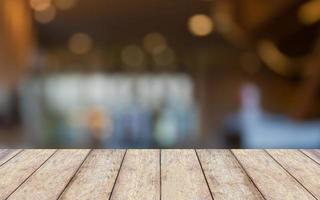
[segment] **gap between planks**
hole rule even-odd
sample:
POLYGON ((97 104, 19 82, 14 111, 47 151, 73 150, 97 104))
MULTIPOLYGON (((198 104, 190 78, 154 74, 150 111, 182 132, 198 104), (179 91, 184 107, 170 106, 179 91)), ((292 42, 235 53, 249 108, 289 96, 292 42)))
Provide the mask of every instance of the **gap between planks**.
POLYGON ((0 149, 1 153, 0 151, 0 156, 3 152, 2 151, 13 151, 13 152, 6 154, 2 157, 0 159, 0 167, 8 162, 19 154, 23 151, 25 150, 21 149, 13 150, 8 149, 5 149, 1 150, 0 149), (10 155, 11 154, 13 155, 10 155))
POLYGON ((75 172, 72 176, 72 177, 68 182, 60 194, 59 194, 57 199, 60 199, 63 194, 70 184, 78 173, 80 169, 83 165, 89 156, 92 152, 93 151, 91 148, 90 150, 84 159, 75 172))
POLYGON ((273 157, 269 155, 266 151, 261 149, 262 150, 232 150, 235 155, 239 160, 248 172, 248 174, 260 189, 263 194, 266 195, 265 198, 278 199, 287 196, 287 198, 295 198, 299 197, 299 199, 314 199, 316 198, 289 173, 279 163, 275 161, 273 157), (273 184, 277 183, 278 185, 273 184))
POLYGON ((38 166, 31 174, 27 176, 27 178, 20 183, 5 199, 7 199, 19 189, 21 185, 22 186, 31 176, 32 178, 32 175, 36 173, 49 159, 55 155, 58 150, 56 150, 49 156, 47 156, 49 157, 45 159, 43 163, 38 166))
MULTIPOLYGON (((308 192, 316 199, 318 199, 318 198, 312 191, 312 189, 308 188, 308 187, 300 181, 298 177, 290 172, 290 167, 289 169, 282 164, 271 152, 268 152, 271 150, 265 150, 267 149, 263 150, 282 168, 294 179, 308 192)), ((309 160, 313 163, 314 163, 314 160, 310 158, 310 157, 303 153, 297 150, 286 150, 289 151, 294 151, 299 152, 301 156, 309 160)), ((318 163, 315 164, 318 165, 318 163)), ((280 150, 275 150, 278 151, 280 150)), ((305 164, 306 166, 306 163, 305 164)))
POLYGON ((116 184, 118 180, 119 175, 121 171, 124 160, 126 156, 128 150, 126 149, 120 165, 116 178, 112 187, 110 195, 108 199, 109 200, 110 200, 114 192, 114 189, 116 184))
POLYGON ((307 150, 303 149, 299 149, 299 151, 309 158, 313 161, 320 166, 320 150, 318 149, 311 149, 307 150), (313 152, 310 152, 311 151, 313 152))
POLYGON ((213 194, 210 188, 207 178, 203 169, 202 163, 201 162, 199 158, 199 156, 196 149, 194 149, 196 156, 202 172, 204 178, 207 185, 207 187, 210 193, 212 200, 214 200, 213 194))
MULTIPOLYGON (((309 193, 316 199, 318 199, 292 174, 276 159, 266 150, 263 150, 267 155, 289 175, 309 193)), ((260 193, 264 199, 266 199, 262 192, 260 190, 258 186, 251 177, 248 173, 246 168, 242 164, 241 162, 231 149, 229 150, 238 163, 242 169, 244 173, 249 179, 255 187, 260 193)), ((200 166, 202 174, 207 186, 210 193, 212 199, 214 199, 214 193, 212 192, 208 182, 208 178, 203 168, 203 166, 198 154, 197 149, 193 149, 197 158, 197 160, 200 166)), ((60 194, 58 199, 61 197, 65 190, 72 182, 72 181, 79 171, 91 153, 92 151, 91 149, 90 151, 86 156, 75 172, 70 179, 60 194)), ((162 178, 163 174, 162 173, 162 151, 163 150, 159 149, 159 171, 160 177, 159 175, 160 183, 160 193, 159 191, 160 200, 162 199, 162 183, 163 185, 162 178)), ((22 185, 34 174, 54 155, 56 154, 58 150, 55 150, 53 154, 51 155, 37 168, 20 184, 18 186, 14 191, 10 193, 9 197, 22 185)), ((121 162, 119 169, 110 194, 109 198, 110 200, 113 194, 114 190, 114 189, 118 181, 119 176, 122 171, 122 166, 126 156, 128 150, 126 149, 122 159, 121 162)), ((8 162, 12 159, 17 156, 22 152, 25 150, 20 150, 13 155, 0 165, 0 167, 8 162)), ((296 150, 300 152, 302 156, 306 157, 314 162, 318 165, 320 165, 318 162, 309 156, 303 151, 301 150, 296 150)))
POLYGON ((233 156, 234 157, 241 168, 250 181, 261 195, 263 199, 267 200, 266 199, 266 198, 260 189, 249 174, 248 173, 246 169, 242 164, 238 158, 234 153, 232 150, 229 150, 233 156))

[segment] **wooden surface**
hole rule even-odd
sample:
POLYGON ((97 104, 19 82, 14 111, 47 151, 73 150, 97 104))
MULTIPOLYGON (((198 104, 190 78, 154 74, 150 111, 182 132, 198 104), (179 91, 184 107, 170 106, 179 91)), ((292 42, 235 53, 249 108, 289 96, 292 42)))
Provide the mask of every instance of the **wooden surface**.
POLYGON ((0 199, 29 199, 33 200, 54 199, 94 199, 131 200, 177 200, 242 199, 320 199, 320 150, 196 150, 192 149, 186 150, 89 150, 51 150, 47 149, 39 150, 11 150, 2 149, 0 153, 0 199))

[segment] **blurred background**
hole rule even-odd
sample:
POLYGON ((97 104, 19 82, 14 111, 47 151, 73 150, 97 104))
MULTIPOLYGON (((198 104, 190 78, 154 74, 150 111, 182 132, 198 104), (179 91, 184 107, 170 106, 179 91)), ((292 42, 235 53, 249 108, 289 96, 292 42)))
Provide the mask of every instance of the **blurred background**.
POLYGON ((320 148, 320 0, 138 0, 134 1, 124 0, 111 1, 95 0, 0 0, 0 147, 73 148, 124 148, 277 148, 320 148))

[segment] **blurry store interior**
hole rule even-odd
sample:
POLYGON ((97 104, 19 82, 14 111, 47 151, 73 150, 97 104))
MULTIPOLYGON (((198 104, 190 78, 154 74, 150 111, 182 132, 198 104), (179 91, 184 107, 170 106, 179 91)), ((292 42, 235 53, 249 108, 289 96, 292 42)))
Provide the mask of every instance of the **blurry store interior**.
POLYGON ((320 148, 320 0, 128 0, 0 0, 0 147, 66 148, 320 148))

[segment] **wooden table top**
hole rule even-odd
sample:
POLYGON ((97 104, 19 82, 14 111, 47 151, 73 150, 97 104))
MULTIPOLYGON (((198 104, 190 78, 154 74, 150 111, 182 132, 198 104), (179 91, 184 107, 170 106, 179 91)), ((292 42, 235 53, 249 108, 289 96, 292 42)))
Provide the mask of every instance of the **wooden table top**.
POLYGON ((142 200, 190 200, 225 199, 300 199, 320 199, 320 150, 196 150, 192 149, 186 150, 89 150, 75 150, 33 149, 25 150, 1 149, 0 154, 0 199, 30 199, 34 200, 55 199, 87 199, 142 200))

